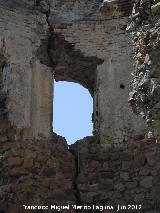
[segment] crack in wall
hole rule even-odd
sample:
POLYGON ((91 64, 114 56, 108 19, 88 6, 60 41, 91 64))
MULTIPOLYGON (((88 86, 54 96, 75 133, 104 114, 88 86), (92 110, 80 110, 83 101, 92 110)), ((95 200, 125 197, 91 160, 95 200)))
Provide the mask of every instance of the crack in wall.
POLYGON ((4 84, 3 79, 4 81, 4 69, 6 65, 6 59, 5 57, 1 52, 0 57, 0 117, 2 120, 7 117, 7 103, 6 105, 7 98, 7 94, 5 94, 5 92, 3 90, 4 85, 2 84, 4 84))
MULTIPOLYGON (((50 10, 49 10, 45 13, 46 15, 46 21, 48 25, 49 29, 48 41, 46 42, 47 41, 42 42, 42 44, 38 50, 40 57, 39 57, 42 63, 47 64, 47 65, 52 67, 54 75, 55 75, 55 69, 57 65, 58 62, 54 59, 54 52, 58 50, 55 48, 55 44, 54 42, 57 37, 54 32, 53 26, 50 23, 49 18, 50 14, 50 10), (47 50, 48 59, 46 59, 46 55, 44 53, 47 51, 44 51, 46 46, 47 46, 47 50), (43 50, 43 54, 41 57, 41 54, 43 50), (42 56, 45 55, 45 58, 42 56)), ((72 184, 73 184, 74 194, 76 198, 76 203, 77 205, 80 204, 80 193, 77 186, 77 178, 79 173, 78 172, 78 161, 71 149, 69 147, 69 149, 65 151, 71 153, 72 157, 73 158, 75 163, 74 162, 75 168, 72 168, 73 171, 75 171, 74 178, 72 184)), ((76 209, 75 212, 78 212, 76 209)), ((55 78, 57 77, 55 76, 54 76, 55 78)), ((66 78, 65 80, 67 80, 66 78)), ((55 134, 54 132, 53 134, 55 134)))

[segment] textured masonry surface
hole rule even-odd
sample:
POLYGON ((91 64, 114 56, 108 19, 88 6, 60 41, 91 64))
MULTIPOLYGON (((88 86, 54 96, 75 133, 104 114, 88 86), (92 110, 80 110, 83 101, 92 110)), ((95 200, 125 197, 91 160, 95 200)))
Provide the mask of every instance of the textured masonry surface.
MULTIPOLYGON (((94 0, 85 1, 71 0, 65 1, 53 0, 29 1, 21 0, 1 0, 0 13, 0 141, 0 212, 6 213, 43 212, 43 210, 25 211, 23 205, 50 205, 81 204, 112 205, 116 208, 117 204, 123 205, 132 204, 143 205, 141 210, 129 210, 120 212, 135 212, 156 213, 160 212, 160 149, 157 134, 147 139, 147 126, 141 116, 133 113, 128 102, 129 94, 129 88, 136 91, 131 101, 132 107, 137 114, 143 112, 147 119, 147 109, 151 110, 152 114, 156 121, 157 125, 149 125, 149 130, 159 130, 159 118, 154 107, 159 102, 158 83, 156 83, 154 94, 149 93, 149 102, 141 102, 144 93, 140 88, 141 80, 146 78, 147 67, 144 66, 143 75, 137 75, 130 87, 131 75, 142 64, 148 63, 152 57, 150 71, 159 75, 158 49, 159 47, 158 38, 159 1, 136 1, 131 19, 131 26, 127 28, 133 33, 134 48, 132 53, 132 45, 129 34, 126 30, 128 18, 132 11, 133 1, 124 0, 103 2, 94 0), (68 147, 64 138, 53 133, 51 126, 52 121, 53 81, 54 77, 57 80, 73 81, 81 84, 88 89, 94 100, 93 120, 94 124, 94 136, 85 138, 68 147), (150 38, 150 53, 144 44, 146 37, 142 37, 149 32, 150 38), (140 56, 135 47, 145 54, 140 56), (132 66, 136 58, 137 67, 132 66), (152 8, 152 20, 150 14, 152 8), (149 18, 145 19, 144 14, 149 18)), ((91 210, 86 212, 100 212, 91 210)), ((109 212, 116 213, 115 209, 109 212)), ((52 209, 45 212, 54 212, 52 209)), ((156 79, 150 78, 150 82, 156 79)))

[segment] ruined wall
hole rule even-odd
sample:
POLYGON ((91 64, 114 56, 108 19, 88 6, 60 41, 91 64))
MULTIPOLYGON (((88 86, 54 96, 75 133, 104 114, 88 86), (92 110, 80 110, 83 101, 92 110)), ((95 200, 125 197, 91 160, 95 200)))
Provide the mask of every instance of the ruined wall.
POLYGON ((65 140, 61 137, 51 133, 53 92, 53 70, 50 66, 50 62, 48 54, 48 46, 50 33, 46 14, 42 14, 35 7, 34 1, 20 1, 2 1, 0 9, 0 67, 1 71, 0 80, 0 94, 1 98, 0 111, 0 192, 0 212, 11 213, 26 212, 24 205, 46 205, 57 204, 76 203, 77 199, 75 191, 75 164, 74 157, 68 150, 68 146, 65 140))
POLYGON ((49 0, 50 6, 50 13, 49 20, 51 24, 72 24, 73 22, 77 22, 81 20, 90 20, 95 19, 96 15, 96 13, 99 9, 100 8, 103 1, 104 0, 94 0, 82 1, 68 0, 70 1, 65 0, 62 2, 58 0, 52 1, 53 0, 49 0), (61 13, 59 12, 61 9, 61 13))
MULTIPOLYGON (((154 139, 144 140, 146 129, 144 122, 140 117, 133 114, 127 102, 129 89, 130 77, 133 67, 131 44, 128 35, 125 30, 127 23, 128 17, 132 9, 132 1, 125 0, 119 1, 108 1, 104 4, 100 1, 53 1, 11 0, 7 1, 1 0, 0 13, 0 128, 0 213, 45 212, 41 210, 26 211, 23 205, 43 206, 75 204, 80 205, 114 205, 110 212, 116 213, 117 205, 139 205, 132 211, 126 208, 124 212, 143 212, 148 213, 160 211, 160 187, 159 183, 160 169, 160 148, 154 139), (52 87, 53 73, 56 80, 65 80, 80 83, 89 90, 94 99, 94 124, 95 136, 85 138, 69 147, 65 139, 51 132, 52 106, 52 87)), ((61 212, 80 212, 72 208, 70 211, 65 210, 61 212)), ((100 212, 92 209, 86 212, 100 212)), ((56 212, 49 208, 46 212, 56 212)), ((154 63, 158 66, 158 58, 154 63)), ((139 102, 135 102, 139 109, 139 102)), ((140 97, 142 92, 137 91, 140 97)), ((157 45, 155 52, 158 54, 157 45)), ((155 67, 157 72, 159 67, 155 67)))
MULTIPOLYGON (((46 17, 37 12, 36 16, 32 14, 33 11, 25 10, 22 8, 10 9, 9 5, 5 5, 0 7, 0 30, 1 28, 0 37, 1 61, 2 61, 1 76, 1 90, 4 101, 1 108, 7 112, 4 119, 8 120, 9 124, 18 129, 26 131, 26 137, 38 137, 38 134, 44 135, 45 137, 49 137, 51 130, 52 100, 52 74, 50 69, 46 64, 42 64, 38 55, 38 50, 43 44, 44 40, 48 39, 48 27, 46 23, 46 17)), ((47 45, 46 50, 43 54, 47 54, 47 45)))
POLYGON ((160 54, 159 49, 159 40, 160 42, 159 33, 160 28, 159 25, 160 10, 159 1, 149 1, 143 2, 137 1, 134 8, 133 13, 131 17, 131 24, 129 28, 131 32, 133 41, 134 48, 135 70, 133 76, 133 80, 131 85, 130 100, 131 105, 135 113, 140 114, 146 121, 148 125, 149 129, 148 137, 155 137, 159 141, 160 134, 159 131, 160 127, 159 122, 160 115, 159 117, 160 89, 159 58, 160 54))
POLYGON ((129 89, 130 75, 133 69, 132 62, 132 50, 128 35, 125 31, 128 19, 126 8, 131 12, 132 4, 126 1, 121 3, 116 1, 106 2, 97 1, 85 2, 71 1, 63 4, 55 1, 40 1, 36 3, 34 1, 20 2, 18 1, 3 3, 4 7, 13 8, 12 12, 6 9, 2 9, 2 31, 1 36, 3 53, 7 61, 3 68, 3 72, 6 77, 3 81, 4 86, 2 94, 6 93, 6 106, 8 113, 7 118, 11 125, 23 131, 24 137, 37 138, 41 136, 49 137, 52 130, 51 124, 52 114, 52 79, 53 71, 56 80, 63 80, 76 82, 81 84, 89 90, 94 100, 94 110, 93 114, 94 130, 94 134, 100 134, 103 141, 113 140, 117 143, 126 142, 130 137, 139 136, 145 136, 145 131, 146 127, 142 119, 132 113, 128 103, 128 93, 129 89), (8 15, 3 15, 3 11, 7 11, 8 15), (11 15, 15 18, 10 21, 11 15), (9 23, 5 30, 6 23, 9 23), (61 14, 56 12, 61 10, 61 14), (30 18, 26 19, 29 14, 30 18), (44 13, 40 13, 39 10, 44 13))
MULTIPOLYGON (((23 205, 45 206, 54 204, 58 205, 75 204, 77 199, 75 192, 75 163, 74 158, 71 153, 68 152, 68 147, 66 142, 63 138, 53 134, 50 140, 43 139, 39 140, 24 140, 20 138, 18 140, 14 137, 16 134, 13 129, 7 128, 5 132, 3 127, 0 132, 0 211, 4 213, 14 213, 31 212, 35 212, 35 210, 31 210, 27 211, 23 205)), ((37 210, 38 212, 43 210, 37 210)), ((53 210, 49 211, 53 213, 53 210)))
MULTIPOLYGON (((121 209, 120 212, 142 212, 149 213, 153 212, 158 213, 160 210, 160 201, 159 197, 160 191, 159 181, 160 173, 160 145, 155 145, 155 141, 151 140, 131 140, 124 146, 118 146, 112 143, 103 143, 96 137, 88 137, 83 140, 77 141, 75 144, 71 145, 71 150, 76 157, 76 159, 78 174, 76 183, 79 194, 79 204, 91 205, 93 204, 105 206, 113 206, 113 209, 105 210, 102 212, 117 212, 118 204, 119 206, 136 205, 131 208, 121 209), (135 207, 141 204, 141 207, 135 207)), ((87 212, 100 212, 96 211, 91 210, 87 212)))
POLYGON ((133 69, 132 62, 132 50, 130 42, 128 35, 125 30, 128 20, 128 18, 120 11, 116 11, 112 8, 113 13, 107 16, 107 8, 104 14, 105 20, 100 23, 101 30, 98 29, 96 30, 102 34, 97 38, 101 37, 99 43, 101 46, 97 52, 104 58, 104 63, 97 68, 97 91, 95 91, 96 101, 98 104, 97 111, 99 116, 96 116, 97 122, 96 121, 97 130, 102 138, 102 141, 114 141, 117 143, 125 143, 128 139, 137 136, 143 136, 145 133, 145 126, 141 118, 134 116, 129 106, 127 96, 128 98, 129 85, 131 73, 133 69))
POLYGON ((61 46, 59 53, 60 56, 55 69, 55 79, 60 80, 72 81, 77 82, 88 88, 92 95, 94 100, 94 133, 101 136, 103 142, 111 140, 120 143, 126 142, 130 137, 140 136, 144 137, 146 130, 145 124, 140 116, 134 115, 128 103, 129 85, 133 69, 132 48, 128 34, 126 31, 128 20, 126 9, 131 12, 131 4, 126 2, 121 3, 115 2, 106 2, 102 5, 100 10, 97 14, 97 18, 92 20, 88 20, 73 21, 69 24, 59 23, 60 21, 51 25, 54 27, 54 32, 57 36, 62 37, 60 41, 64 41, 72 46, 72 49, 62 43, 63 49, 61 46), (78 52, 80 59, 82 54, 83 56, 82 60, 78 61, 77 58, 78 52), (122 8, 124 5, 128 5, 128 8, 122 8), (63 51, 66 47, 66 53, 63 51), (77 62, 79 66, 75 66, 77 62))

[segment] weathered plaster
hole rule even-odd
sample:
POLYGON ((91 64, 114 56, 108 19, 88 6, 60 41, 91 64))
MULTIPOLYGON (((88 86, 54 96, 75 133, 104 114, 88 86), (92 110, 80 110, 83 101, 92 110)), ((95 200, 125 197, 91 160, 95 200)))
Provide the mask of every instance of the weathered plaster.
POLYGON ((26 129, 27 133, 26 137, 38 137, 38 134, 44 135, 45 137, 49 137, 51 130, 52 101, 52 77, 51 70, 45 65, 40 63, 41 58, 38 58, 36 53, 41 45, 41 43, 44 39, 48 39, 48 27, 46 21, 46 17, 37 12, 36 16, 25 10, 22 16, 21 10, 9 10, 6 8, 0 8, 0 24, 1 32, 0 30, 1 50, 2 48, 5 59, 5 63, 2 70, 3 74, 3 85, 2 92, 6 94, 6 102, 7 118, 10 124, 14 127, 22 130, 26 129))

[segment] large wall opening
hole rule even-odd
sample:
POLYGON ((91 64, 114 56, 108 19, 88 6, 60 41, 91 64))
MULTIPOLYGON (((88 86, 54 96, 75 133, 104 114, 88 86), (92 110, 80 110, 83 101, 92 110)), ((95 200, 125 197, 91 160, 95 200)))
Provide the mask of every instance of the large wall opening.
POLYGON ((54 92, 53 113, 53 131, 58 134, 66 138, 68 144, 71 144, 82 138, 86 136, 90 136, 92 135, 93 127, 92 119, 93 107, 93 100, 88 90, 76 83, 61 81, 57 82, 54 82, 54 92))

